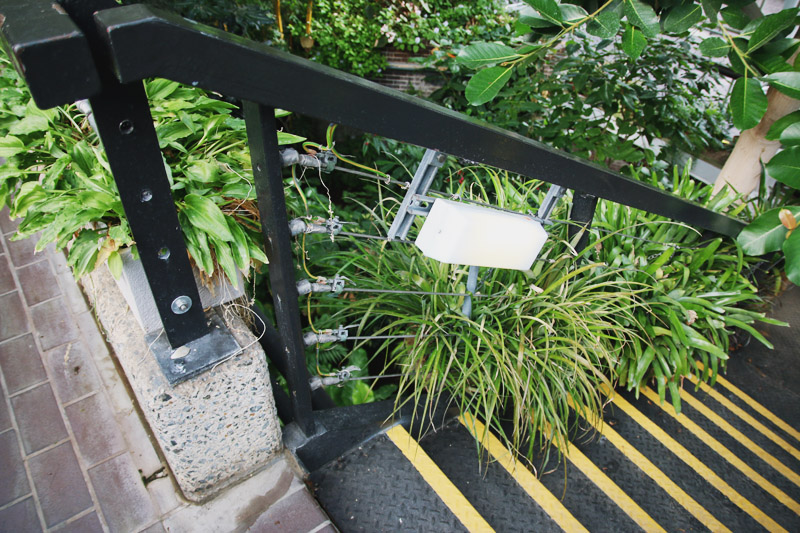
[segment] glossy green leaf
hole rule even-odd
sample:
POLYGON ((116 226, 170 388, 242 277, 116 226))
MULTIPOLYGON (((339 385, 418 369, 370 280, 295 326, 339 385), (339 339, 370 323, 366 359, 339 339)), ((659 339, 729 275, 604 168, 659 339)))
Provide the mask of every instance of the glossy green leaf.
POLYGON ((624 13, 629 23, 637 27, 641 30, 645 37, 652 38, 659 34, 660 27, 658 18, 652 7, 638 0, 625 0, 624 5, 624 13))
POLYGON ((701 5, 693 3, 680 5, 669 11, 663 22, 664 31, 671 33, 683 33, 701 21, 704 17, 701 5))
POLYGON ((729 53, 730 49, 729 43, 720 37, 711 37, 702 41, 699 46, 699 49, 702 54, 709 57, 724 57, 729 53))
POLYGON ((784 10, 778 13, 766 16, 758 20, 758 24, 751 36, 748 43, 748 53, 751 53, 766 44, 784 30, 793 24, 798 12, 796 8, 784 10))
POLYGON ((763 48, 751 57, 751 62, 755 64, 760 70, 766 74, 771 74, 781 72, 788 72, 793 70, 791 65, 787 63, 785 59, 781 56, 764 54, 764 50, 763 48))
POLYGON ((800 122, 795 122, 784 129, 780 136, 780 141, 783 145, 788 146, 795 146, 800 145, 800 122))
POLYGON ((234 260, 238 269, 246 270, 249 268, 250 258, 246 236, 242 228, 233 217, 226 217, 228 224, 228 226, 234 238, 231 248, 234 260))
POLYGON ((714 356, 725 361, 729 358, 728 354, 721 349, 695 330, 695 329, 685 324, 681 324, 687 339, 687 343, 690 347, 705 351, 714 356))
POLYGON ((119 280, 122 274, 123 264, 121 257, 118 251, 114 250, 108 257, 107 262, 108 268, 114 279, 119 280))
POLYGON ((210 241, 214 250, 214 254, 217 262, 222 269, 225 275, 232 284, 236 284, 237 276, 237 271, 236 266, 230 246, 228 242, 221 241, 211 236, 210 241))
POLYGON ((778 140, 780 137, 784 129, 793 124, 800 121, 800 111, 795 111, 775 121, 766 135, 766 140, 778 140))
POLYGON ((800 99, 800 72, 781 72, 768 75, 762 79, 767 82, 777 90, 786 95, 796 99, 800 99))
POLYGON ((610 39, 616 35, 621 25, 620 16, 618 13, 610 9, 604 9, 589 22, 586 27, 586 31, 592 35, 604 39, 610 39))
POLYGON ((223 241, 233 241, 234 237, 230 232, 225 217, 218 206, 211 199, 195 194, 187 194, 184 199, 184 204, 181 210, 186 216, 191 224, 200 229, 206 232, 211 236, 223 241))
POLYGON ((200 160, 202 161, 197 161, 190 165, 185 171, 186 176, 196 181, 203 183, 208 183, 214 181, 217 177, 219 169, 218 165, 215 161, 210 161, 200 160))
POLYGON ((248 249, 251 259, 259 262, 263 264, 268 264, 268 259, 266 255, 259 245, 250 241, 248 243, 248 249))
POLYGON ((800 231, 794 230, 789 237, 784 240, 782 247, 783 252, 785 256, 785 272, 790 281, 796 285, 800 285, 800 231))
POLYGON ((457 62, 467 67, 476 69, 481 67, 490 66, 518 58, 519 54, 513 49, 505 45, 497 43, 478 42, 470 45, 461 50, 457 57, 457 62))
POLYGON ((797 189, 800 189, 800 146, 793 146, 779 152, 766 164, 766 168, 769 175, 778 181, 797 189))
POLYGON ((0 138, 0 157, 9 158, 17 154, 25 151, 25 145, 20 139, 12 135, 7 135, 0 138))
POLYGON ((577 5, 568 3, 564 3, 559 5, 562 20, 568 24, 574 24, 586 18, 588 14, 585 9, 577 5))
POLYGON ((490 101, 495 98, 511 77, 512 72, 512 68, 496 67, 491 67, 480 71, 473 76, 467 85, 465 95, 470 104, 476 106, 490 101))
POLYGON ((744 29, 751 21, 749 17, 742 12, 741 8, 737 7, 726 7, 719 12, 726 24, 738 30, 744 29))
POLYGON ((722 0, 701 0, 701 4, 704 12, 707 18, 712 21, 716 21, 718 14, 722 4, 722 0))
POLYGON ((632 25, 626 25, 626 29, 621 39, 620 46, 625 54, 632 59, 635 60, 641 55, 647 44, 647 40, 643 33, 632 25))
POLYGON ((559 7, 559 4, 554 0, 525 0, 526 3, 538 11, 542 17, 556 25, 562 25, 563 21, 559 7))
POLYGON ((30 208, 37 202, 46 199, 47 195, 43 188, 37 182, 29 181, 22 184, 19 190, 16 194, 10 212, 12 218, 24 217, 30 208))
POLYGON ((77 279, 89 272, 93 269, 96 263, 96 258, 99 251, 99 243, 101 236, 96 232, 92 230, 84 230, 80 232, 69 250, 67 262, 73 269, 73 273, 76 279, 77 279))
MULTIPOLYGON (((774 208, 764 213, 756 218, 742 230, 737 238, 737 242, 748 255, 757 256, 780 250, 788 230, 781 223, 778 216, 781 208, 774 208)), ((800 206, 786 206, 796 218, 800 213, 800 206)))
POLYGON ((736 80, 733 87, 729 104, 729 109, 731 113, 734 125, 742 131, 755 127, 759 122, 766 111, 768 103, 767 98, 758 80, 750 78, 743 77, 736 80))
POLYGON ((15 135, 23 135, 41 131, 45 131, 49 128, 49 123, 47 119, 41 116, 33 115, 28 115, 13 124, 9 129, 9 133, 15 135))
POLYGON ((277 133, 278 145, 284 145, 293 144, 303 142, 307 138, 285 132, 280 131, 277 133))

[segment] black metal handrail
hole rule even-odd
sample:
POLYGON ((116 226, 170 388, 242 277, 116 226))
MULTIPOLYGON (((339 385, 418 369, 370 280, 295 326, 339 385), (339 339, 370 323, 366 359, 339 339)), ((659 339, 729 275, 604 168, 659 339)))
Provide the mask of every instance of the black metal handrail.
POLYGON ((173 305, 177 298, 199 304, 196 287, 191 278, 177 219, 141 80, 151 77, 166 78, 243 100, 257 194, 281 348, 277 351, 274 337, 269 344, 289 384, 293 420, 306 437, 317 432, 305 360, 274 113, 277 107, 421 146, 576 190, 573 219, 590 222, 597 197, 655 213, 732 237, 744 227, 743 222, 521 136, 414 97, 256 43, 143 6, 118 6, 111 0, 60 0, 58 5, 45 0, 0 0, 0 27, 3 43, 28 84, 35 101, 42 107, 50 107, 89 97, 101 138, 171 346, 206 336, 207 327, 198 304, 179 314, 173 305), (165 247, 174 251, 167 262, 158 251, 165 247))

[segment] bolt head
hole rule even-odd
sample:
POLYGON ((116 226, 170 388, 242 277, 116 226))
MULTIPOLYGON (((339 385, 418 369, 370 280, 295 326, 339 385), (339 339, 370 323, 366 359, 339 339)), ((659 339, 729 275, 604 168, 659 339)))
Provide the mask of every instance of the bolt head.
POLYGON ((183 314, 187 312, 192 306, 192 302, 191 298, 185 295, 183 295, 174 299, 171 305, 171 309, 174 314, 183 314))

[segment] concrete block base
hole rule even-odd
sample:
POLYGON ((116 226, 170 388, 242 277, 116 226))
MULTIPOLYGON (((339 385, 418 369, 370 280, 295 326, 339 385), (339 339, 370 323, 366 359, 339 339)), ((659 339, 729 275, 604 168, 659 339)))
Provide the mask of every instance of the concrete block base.
POLYGON ((168 384, 144 339, 145 335, 107 270, 97 268, 83 283, 138 401, 148 423, 185 497, 196 502, 205 500, 224 488, 251 475, 270 461, 282 448, 280 427, 275 409, 264 352, 256 339, 238 316, 231 312, 223 312, 223 317, 243 351, 193 379, 173 387, 168 384))

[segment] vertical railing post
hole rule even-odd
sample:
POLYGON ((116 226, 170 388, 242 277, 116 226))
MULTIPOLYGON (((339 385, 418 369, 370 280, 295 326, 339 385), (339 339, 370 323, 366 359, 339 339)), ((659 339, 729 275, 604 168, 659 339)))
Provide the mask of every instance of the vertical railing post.
POLYGON ((283 186, 282 169, 277 138, 277 127, 273 108, 250 102, 244 102, 244 112, 261 224, 265 245, 265 252, 269 260, 269 277, 278 331, 282 340, 284 353, 276 356, 285 358, 286 364, 285 377, 288 383, 295 421, 307 437, 313 435, 315 428, 312 409, 312 398, 305 358, 305 353, 296 285, 294 260, 283 186))
POLYGON ((589 232, 598 200, 596 196, 578 191, 574 191, 569 219, 572 223, 568 226, 568 236, 570 243, 578 233, 583 232, 575 246, 576 251, 580 253, 587 245, 589 237, 589 232))
POLYGON ((142 82, 120 84, 112 72, 105 46, 100 39, 93 18, 94 11, 117 6, 113 0, 61 0, 61 5, 86 36, 96 64, 102 87, 101 92, 90 99, 98 134, 103 144, 128 222, 169 343, 174 349, 206 335, 209 330, 185 246, 148 103, 142 82))

